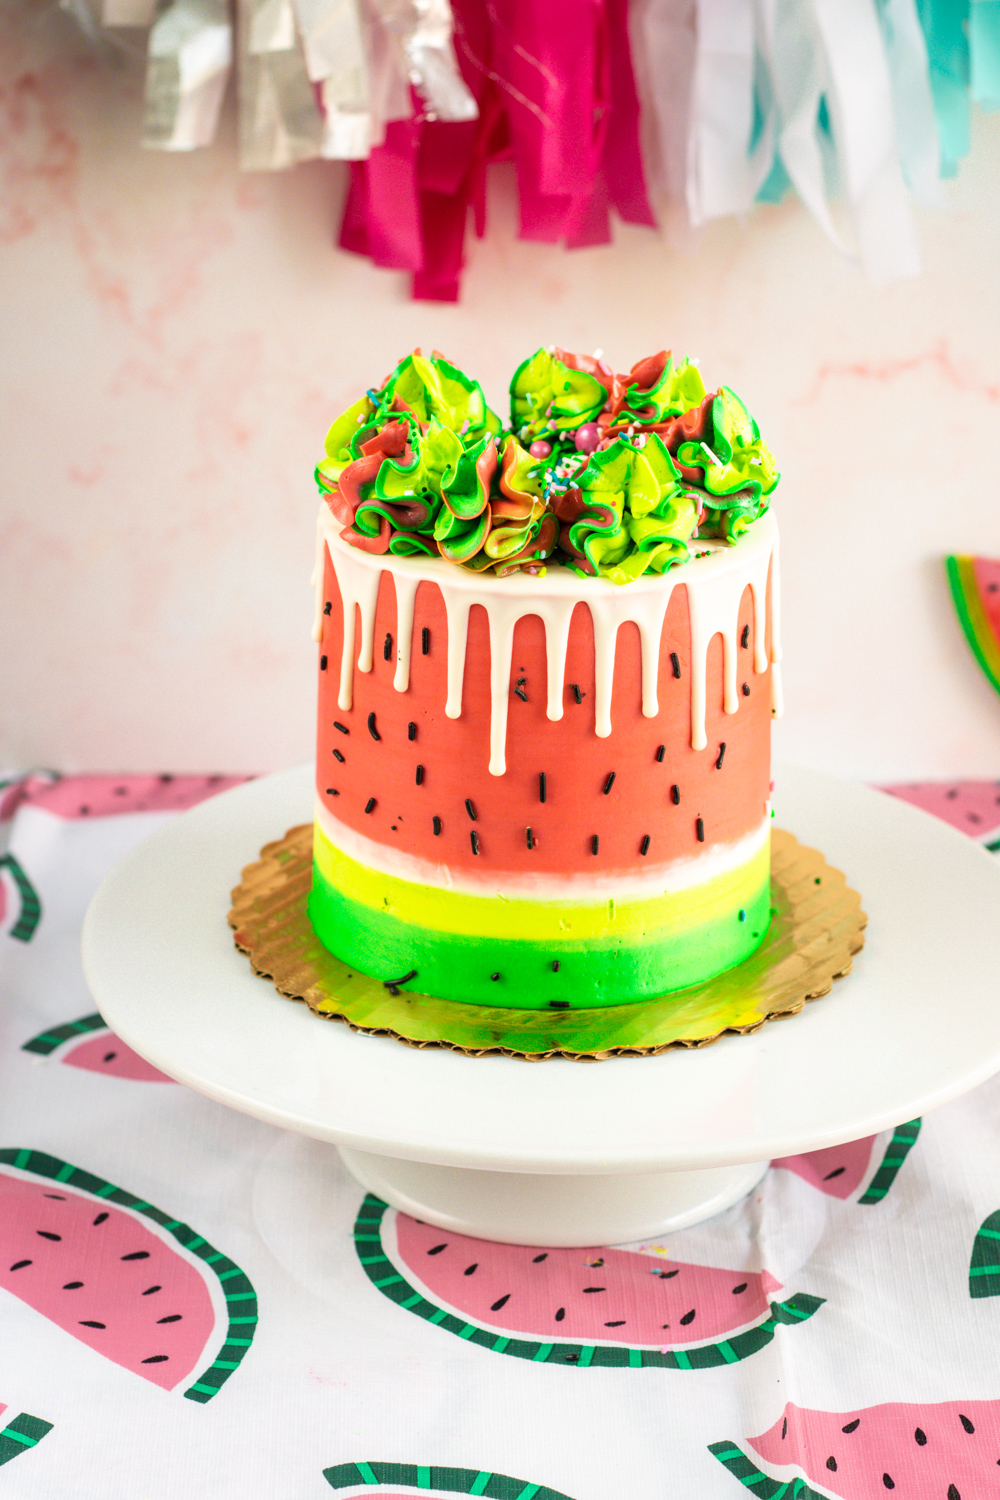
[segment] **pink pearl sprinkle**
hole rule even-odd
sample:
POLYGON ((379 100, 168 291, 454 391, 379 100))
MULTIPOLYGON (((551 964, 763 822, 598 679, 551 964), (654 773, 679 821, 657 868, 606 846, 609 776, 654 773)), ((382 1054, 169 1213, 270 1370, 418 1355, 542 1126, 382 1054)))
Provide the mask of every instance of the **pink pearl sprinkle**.
POLYGON ((585 423, 576 430, 574 442, 576 449, 582 453, 593 453, 597 448, 601 440, 600 427, 595 423, 585 423))
POLYGON ((551 453, 552 449, 551 444, 544 440, 540 439, 533 441, 529 448, 529 454, 533 457, 540 459, 546 459, 551 453))

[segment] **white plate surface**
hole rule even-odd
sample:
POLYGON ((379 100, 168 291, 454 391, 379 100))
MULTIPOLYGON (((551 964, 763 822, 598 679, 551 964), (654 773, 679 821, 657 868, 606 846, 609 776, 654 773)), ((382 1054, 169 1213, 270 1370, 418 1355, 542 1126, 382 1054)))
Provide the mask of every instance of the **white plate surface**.
POLYGON ((846 872, 870 916, 867 941, 852 973, 797 1017, 768 1025, 754 1036, 728 1037, 704 1050, 589 1063, 466 1057, 446 1050, 412 1050, 390 1038, 361 1036, 280 997, 234 948, 226 919, 230 889, 264 844, 312 817, 312 771, 307 767, 249 782, 185 813, 138 846, 108 878, 93 901, 84 927, 83 958, 92 993, 109 1026, 153 1064, 204 1094, 271 1123, 369 1152, 440 1164, 514 1171, 593 1173, 699 1168, 753 1161, 839 1143, 898 1123, 957 1096, 1000 1070, 1000 862, 943 823, 885 794, 804 769, 779 768, 776 779, 777 821, 846 872))

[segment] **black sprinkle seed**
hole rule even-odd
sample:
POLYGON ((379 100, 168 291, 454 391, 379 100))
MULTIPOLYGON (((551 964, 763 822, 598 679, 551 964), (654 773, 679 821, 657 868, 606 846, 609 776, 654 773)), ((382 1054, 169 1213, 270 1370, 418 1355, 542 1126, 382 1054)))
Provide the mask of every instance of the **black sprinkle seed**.
POLYGON ((326 788, 326 795, 331 796, 338 796, 339 794, 338 789, 332 788, 326 788))
POLYGON ((655 757, 656 761, 662 763, 665 755, 665 746, 661 744, 658 748, 655 757))
POLYGON ((416 768, 415 779, 416 783, 418 786, 422 784, 424 777, 424 766, 418 764, 416 768))
POLYGON ((320 671, 327 671, 328 659, 326 655, 322 655, 320 658, 320 671))
POLYGON ((407 731, 408 739, 410 741, 416 740, 417 726, 415 722, 412 721, 408 723, 407 731))
POLYGON ((721 769, 726 749, 726 742, 720 742, 718 756, 715 765, 715 769, 721 769))
POLYGON ((495 982, 500 980, 501 977, 499 972, 492 973, 490 976, 491 981, 495 982))
POLYGON ((383 649, 383 656, 385 661, 390 661, 392 656, 392 635, 388 632, 385 637, 383 649))
POLYGON ((582 703, 582 694, 579 685, 573 682, 570 687, 574 695, 575 700, 577 704, 582 703))
POLYGON ((514 690, 514 694, 522 701, 526 703, 528 702, 528 696, 522 687, 518 686, 514 690))
POLYGON ((429 627, 422 627, 421 638, 421 648, 423 656, 429 654, 430 646, 430 634, 429 627))
POLYGON ((608 795, 616 778, 616 774, 613 770, 608 776, 603 787, 603 791, 604 795, 608 795))
POLYGON ((465 806, 469 816, 473 821, 477 821, 477 813, 471 799, 467 798, 465 800, 465 806))
POLYGON ((551 968, 553 972, 559 972, 560 968, 560 960, 556 960, 552 962, 551 968))
POLYGON ((376 726, 376 713, 373 711, 368 714, 367 725, 369 732, 374 740, 379 741, 381 736, 376 726))
POLYGON ((547 792, 547 784, 546 773, 539 773, 539 799, 543 804, 546 800, 547 792))
POLYGON ((596 856, 599 852, 599 835, 593 834, 591 842, 592 850, 592 854, 596 856))
POLYGON ((402 985, 411 981, 418 976, 418 970, 412 970, 399 978, 382 982, 385 988, 389 988, 402 985))
POLYGON ((748 697, 750 696, 750 687, 748 683, 744 682, 742 685, 742 692, 743 696, 748 697))
POLYGON ((566 1009, 570 1007, 570 1002, 563 1000, 550 1000, 548 1003, 549 1008, 560 1009, 566 1009))
POLYGON ((437 1255, 447 1248, 447 1243, 441 1243, 430 1249, 426 1252, 429 1255, 437 1255))
POLYGON ((741 645, 743 649, 747 648, 749 644, 750 627, 747 623, 744 627, 741 637, 741 645))
POLYGON ((476 831, 472 829, 470 836, 471 847, 473 855, 478 855, 480 851, 479 848, 479 839, 476 831))
POLYGON ((370 814, 376 806, 376 800, 374 797, 370 797, 365 806, 364 811, 366 814, 370 814))
POLYGON ((338 721, 333 721, 333 727, 346 736, 350 733, 349 728, 338 721))
POLYGON ((647 854, 650 846, 650 835, 644 835, 640 845, 640 853, 643 857, 647 854))
POLYGON ((440 817, 434 816, 432 820, 433 833, 436 836, 440 835, 442 826, 440 817))
POLYGON ((531 827, 527 827, 525 831, 526 833, 526 844, 528 849, 532 850, 534 846, 533 834, 531 827))
POLYGON ((323 611, 324 615, 329 616, 332 610, 332 601, 327 601, 324 605, 324 609, 323 611))
POLYGON ((680 799, 680 793, 678 784, 671 785, 671 800, 674 805, 679 805, 680 799))
POLYGON ((704 832, 704 823, 702 818, 699 816, 696 820, 696 834, 698 842, 704 842, 705 835, 704 832))
POLYGON ((677 653, 671 653, 670 657, 674 679, 680 679, 681 675, 681 670, 679 660, 677 653))
POLYGON ((345 756, 335 747, 332 752, 337 761, 341 763, 345 763, 345 756))

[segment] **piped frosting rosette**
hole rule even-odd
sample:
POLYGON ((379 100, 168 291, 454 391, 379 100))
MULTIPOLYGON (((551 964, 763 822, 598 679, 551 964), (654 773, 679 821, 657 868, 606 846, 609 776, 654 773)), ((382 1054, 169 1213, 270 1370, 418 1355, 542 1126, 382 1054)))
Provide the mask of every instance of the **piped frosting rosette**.
POLYGON ((619 584, 688 560, 692 540, 710 537, 732 543, 763 511, 779 477, 771 455, 746 407, 727 386, 707 394, 699 370, 687 358, 675 364, 666 350, 641 361, 625 376, 617 375, 599 358, 541 349, 518 368, 511 383, 511 429, 504 431, 477 383, 437 353, 425 358, 418 350, 401 361, 380 390, 370 390, 332 424, 315 477, 349 544, 375 554, 436 555, 476 571, 539 573, 551 560, 619 584))

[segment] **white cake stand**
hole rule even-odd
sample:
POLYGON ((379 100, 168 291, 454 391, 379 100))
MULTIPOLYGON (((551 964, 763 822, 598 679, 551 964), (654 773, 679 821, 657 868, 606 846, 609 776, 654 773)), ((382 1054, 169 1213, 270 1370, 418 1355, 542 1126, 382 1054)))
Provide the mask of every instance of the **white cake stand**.
POLYGON ((247 958, 235 950, 226 920, 230 889, 264 844, 311 817, 313 775, 307 767, 240 786, 178 817, 136 848, 104 883, 88 911, 83 938, 84 968, 94 997, 109 1026, 154 1065, 190 1087, 257 1118, 337 1145, 350 1172, 376 1195, 424 1220, 480 1237, 540 1245, 606 1244, 648 1237, 702 1220, 735 1202, 758 1182, 769 1158, 829 1146, 879 1131, 948 1101, 1000 1070, 1000 862, 950 827, 885 794, 802 769, 778 768, 776 791, 777 821, 846 872, 870 916, 866 946, 850 975, 798 1016, 700 1050, 592 1063, 466 1057, 444 1049, 419 1050, 320 1020, 252 974, 247 958))

